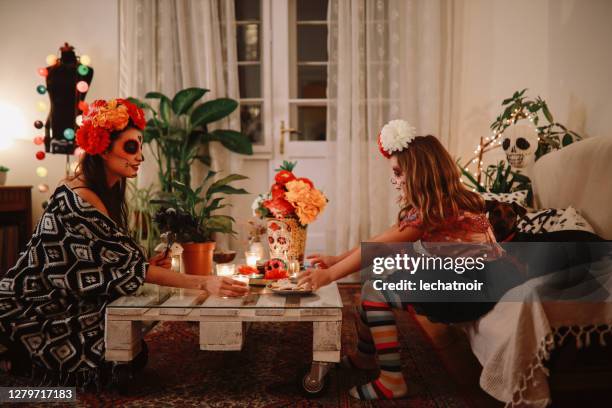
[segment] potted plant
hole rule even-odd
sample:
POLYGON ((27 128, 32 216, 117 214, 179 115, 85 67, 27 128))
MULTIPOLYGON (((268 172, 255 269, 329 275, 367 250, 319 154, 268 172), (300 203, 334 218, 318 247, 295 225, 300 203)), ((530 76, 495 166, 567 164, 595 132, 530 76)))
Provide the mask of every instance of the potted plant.
POLYGON ((198 104, 195 103, 209 91, 205 89, 195 87, 183 89, 176 93, 172 99, 159 92, 150 92, 146 94, 145 98, 159 101, 157 110, 146 102, 133 98, 128 99, 152 115, 143 131, 144 143, 151 143, 151 152, 158 165, 158 175, 162 192, 172 191, 173 182, 177 181, 187 186, 191 183, 190 170, 194 162, 199 161, 207 166, 211 166, 211 160, 208 150, 208 144, 212 141, 218 141, 226 148, 234 152, 247 155, 252 155, 252 144, 248 137, 237 131, 224 129, 216 129, 209 132, 209 126, 215 122, 227 117, 237 108, 239 102, 228 98, 218 98, 198 104))
POLYGON ((303 263, 308 224, 316 220, 325 207, 328 200, 322 192, 315 188, 311 180, 303 177, 297 178, 292 171, 297 163, 284 161, 280 168, 276 169, 275 182, 267 195, 257 197, 252 206, 255 214, 267 220, 267 232, 271 258, 295 259, 303 263))
POLYGON ((156 206, 150 202, 157 196, 153 191, 153 184, 146 188, 138 188, 134 182, 128 182, 127 184, 130 195, 130 199, 128 202, 128 207, 130 216, 130 226, 129 230, 133 238, 145 248, 150 257, 153 254, 157 238, 159 234, 153 220, 156 206))
POLYGON ((8 168, 0 165, 0 186, 5 184, 6 180, 7 174, 9 170, 8 168))
MULTIPOLYGON (((232 228, 234 217, 212 213, 227 206, 221 203, 224 199, 223 195, 238 194, 249 194, 246 190, 233 187, 229 184, 235 181, 247 179, 247 177, 237 174, 232 174, 213 182, 212 178, 218 173, 210 170, 201 185, 195 191, 187 184, 174 180, 172 186, 175 193, 162 194, 162 198, 151 201, 162 206, 155 215, 155 221, 162 233, 168 232, 169 240, 180 242, 183 248, 183 263, 186 273, 211 275, 212 269, 213 252, 215 247, 213 233, 224 233, 237 234, 232 228)), ((170 241, 167 246, 172 246, 170 241)))

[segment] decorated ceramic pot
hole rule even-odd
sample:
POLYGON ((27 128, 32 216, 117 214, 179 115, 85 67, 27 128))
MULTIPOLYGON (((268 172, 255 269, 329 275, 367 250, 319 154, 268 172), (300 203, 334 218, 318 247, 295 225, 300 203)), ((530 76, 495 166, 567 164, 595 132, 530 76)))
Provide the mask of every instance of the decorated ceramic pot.
POLYGON ((306 240, 307 236, 307 227, 300 225, 298 218, 284 218, 280 219, 270 218, 267 221, 267 234, 271 258, 292 259, 297 259, 303 265, 306 240))

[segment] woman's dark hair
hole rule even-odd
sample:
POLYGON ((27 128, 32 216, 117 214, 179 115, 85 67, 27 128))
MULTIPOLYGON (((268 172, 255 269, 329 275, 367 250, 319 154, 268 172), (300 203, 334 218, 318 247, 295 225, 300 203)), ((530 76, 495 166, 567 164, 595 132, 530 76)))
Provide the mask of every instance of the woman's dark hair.
MULTIPOLYGON (((125 199, 126 183, 125 177, 122 177, 119 182, 112 187, 108 187, 104 162, 103 158, 99 155, 91 155, 87 153, 83 153, 76 169, 73 179, 83 175, 87 188, 93 191, 100 199, 105 206, 111 219, 123 230, 127 232, 128 226, 128 215, 127 204, 125 199)), ((107 149, 111 149, 115 141, 122 132, 135 127, 130 119, 129 124, 122 130, 111 133, 111 143, 107 149)))

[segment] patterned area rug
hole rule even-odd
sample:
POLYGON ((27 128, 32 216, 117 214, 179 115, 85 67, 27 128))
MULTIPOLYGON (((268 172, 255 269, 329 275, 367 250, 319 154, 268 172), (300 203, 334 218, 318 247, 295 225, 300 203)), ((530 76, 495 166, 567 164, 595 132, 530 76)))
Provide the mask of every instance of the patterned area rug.
MULTIPOLYGON (((132 384, 130 397, 121 396, 113 392, 94 394, 79 394, 79 406, 172 407, 290 407, 467 407, 456 385, 452 382, 428 340, 409 313, 400 313, 397 317, 401 335, 403 372, 408 381, 411 392, 408 398, 394 401, 364 402, 353 400, 347 392, 352 385, 366 382, 377 375, 373 372, 353 372, 334 368, 328 375, 329 386, 325 395, 317 399, 309 400, 300 393, 299 381, 309 365, 312 353, 312 325, 305 323, 253 323, 246 336, 243 350, 239 352, 212 352, 199 350, 198 324, 186 322, 166 322, 158 325, 145 336, 149 350, 149 363, 132 384)), ((343 289, 342 294, 345 306, 342 339, 343 350, 354 350, 356 343, 354 304, 358 296, 355 289, 343 289)), ((16 384, 15 379, 0 375, 0 385, 16 384)))

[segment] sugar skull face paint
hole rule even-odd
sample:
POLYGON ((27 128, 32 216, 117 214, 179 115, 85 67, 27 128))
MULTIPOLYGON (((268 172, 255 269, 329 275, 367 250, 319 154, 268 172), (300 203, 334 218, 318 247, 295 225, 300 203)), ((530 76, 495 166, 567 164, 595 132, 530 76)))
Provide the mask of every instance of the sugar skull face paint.
POLYGON ((102 155, 106 163, 107 170, 119 177, 124 177, 131 178, 136 177, 140 163, 144 161, 142 150, 142 134, 138 129, 130 128, 120 134, 113 142, 109 150, 102 155))
POLYGON ((135 155, 139 151, 141 147, 140 144, 142 142, 131 139, 124 141, 123 147, 123 151, 128 154, 131 155, 135 155))
POLYGON ((395 155, 393 155, 389 161, 392 169, 392 173, 390 181, 393 186, 398 192, 400 196, 400 200, 402 200, 405 194, 406 184, 406 175, 403 173, 395 155))

